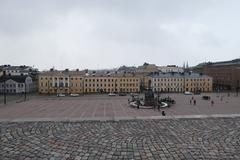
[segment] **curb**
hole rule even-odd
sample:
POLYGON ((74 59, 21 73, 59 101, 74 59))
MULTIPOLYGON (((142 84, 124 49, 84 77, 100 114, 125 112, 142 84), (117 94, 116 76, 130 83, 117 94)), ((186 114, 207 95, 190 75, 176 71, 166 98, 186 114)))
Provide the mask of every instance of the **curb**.
POLYGON ((5 122, 74 122, 93 121, 117 121, 139 120, 158 120, 171 119, 175 120, 184 119, 196 119, 215 118, 236 118, 240 117, 240 114, 214 114, 210 115, 184 115, 166 116, 150 116, 140 117, 142 116, 136 117, 95 117, 77 118, 70 118, 66 117, 60 118, 24 118, 4 119, 0 119, 0 123, 5 122))

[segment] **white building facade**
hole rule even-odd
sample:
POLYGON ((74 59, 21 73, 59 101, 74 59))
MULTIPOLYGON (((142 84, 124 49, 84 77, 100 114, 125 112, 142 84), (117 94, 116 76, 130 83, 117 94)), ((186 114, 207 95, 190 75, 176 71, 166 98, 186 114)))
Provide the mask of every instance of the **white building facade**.
POLYGON ((4 90, 7 93, 14 94, 27 92, 27 93, 35 91, 35 86, 33 82, 31 77, 29 76, 6 76, 5 78, 3 77, 0 78, 0 93, 4 93, 4 90), (4 82, 5 80, 5 84, 4 82))
POLYGON ((148 77, 149 83, 150 81, 150 86, 154 92, 179 92, 179 93, 187 91, 196 92, 211 92, 212 90, 212 78, 208 76, 196 73, 156 73, 158 74, 154 74, 148 77))

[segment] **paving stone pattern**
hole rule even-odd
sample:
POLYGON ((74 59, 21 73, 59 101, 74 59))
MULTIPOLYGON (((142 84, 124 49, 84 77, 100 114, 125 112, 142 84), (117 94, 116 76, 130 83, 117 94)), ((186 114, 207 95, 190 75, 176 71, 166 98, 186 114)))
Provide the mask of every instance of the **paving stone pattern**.
POLYGON ((161 159, 165 160, 178 159, 240 159, 240 118, 207 118, 203 119, 172 119, 150 120, 105 121, 59 122, 21 122, 16 123, 4 122, 0 123, 1 130, 0 135, 1 140, 0 151, 0 160, 15 159, 32 159, 59 159, 76 160, 80 159, 89 160, 93 160, 97 159, 101 160, 108 159, 161 159))

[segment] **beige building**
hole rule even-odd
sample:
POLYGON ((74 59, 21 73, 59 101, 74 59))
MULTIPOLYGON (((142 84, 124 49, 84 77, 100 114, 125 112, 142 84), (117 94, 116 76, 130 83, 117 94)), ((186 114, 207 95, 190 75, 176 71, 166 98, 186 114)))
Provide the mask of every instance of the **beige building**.
POLYGON ((159 74, 154 74, 146 78, 145 83, 148 89, 149 88, 153 88, 151 89, 155 92, 183 92, 187 91, 194 92, 200 91, 201 92, 211 92, 212 90, 212 78, 208 76, 200 74, 194 73, 157 73, 159 74))
POLYGON ((123 92, 128 93, 135 92, 139 92, 140 90, 140 78, 137 77, 133 74, 85 74, 85 72, 81 71, 67 71, 69 70, 61 71, 52 71, 54 70, 40 73, 39 78, 39 93, 47 94, 45 93, 53 94, 62 93, 66 94, 75 93, 98 93, 123 92))

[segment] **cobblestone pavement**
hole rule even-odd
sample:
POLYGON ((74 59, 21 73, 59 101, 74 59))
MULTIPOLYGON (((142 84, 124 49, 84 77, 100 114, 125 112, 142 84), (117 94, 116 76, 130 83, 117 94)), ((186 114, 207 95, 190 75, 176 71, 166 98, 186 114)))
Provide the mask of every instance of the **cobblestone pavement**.
POLYGON ((10 122, 4 122, 0 123, 1 130, 0 135, 1 140, 0 151, 0 160, 11 159, 66 159, 71 160, 76 159, 84 159, 86 160, 95 159, 171 159, 240 159, 240 118, 204 118, 202 119, 172 119, 150 120, 107 121, 102 122, 98 121, 66 122, 20 122, 16 123, 10 122))

